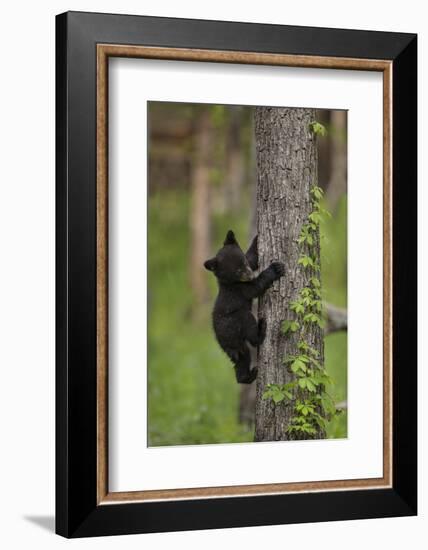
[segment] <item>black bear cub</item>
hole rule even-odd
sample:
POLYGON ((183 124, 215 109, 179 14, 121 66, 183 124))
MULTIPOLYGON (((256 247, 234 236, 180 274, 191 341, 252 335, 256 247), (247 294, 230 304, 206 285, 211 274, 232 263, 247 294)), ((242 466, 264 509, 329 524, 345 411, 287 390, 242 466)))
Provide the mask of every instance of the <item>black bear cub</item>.
POLYGON ((206 261, 204 265, 206 269, 212 271, 218 280, 219 292, 213 309, 213 326, 216 337, 221 347, 233 362, 238 383, 251 384, 257 376, 257 367, 251 368, 251 357, 247 342, 256 347, 263 342, 266 332, 266 319, 261 319, 257 322, 251 311, 252 300, 263 295, 270 288, 274 282, 284 275, 284 264, 275 262, 257 276, 253 273, 258 267, 257 235, 245 255, 237 242, 233 231, 228 231, 224 244, 215 257, 206 261))

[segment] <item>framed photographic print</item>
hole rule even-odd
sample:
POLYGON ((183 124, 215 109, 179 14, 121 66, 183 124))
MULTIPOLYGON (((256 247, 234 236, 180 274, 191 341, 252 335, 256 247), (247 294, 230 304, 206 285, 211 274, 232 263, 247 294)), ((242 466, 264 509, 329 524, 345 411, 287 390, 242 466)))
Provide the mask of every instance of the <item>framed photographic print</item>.
POLYGON ((57 227, 56 516, 59 535, 74 537, 414 515, 417 509, 416 470, 416 35, 408 34, 69 12, 56 17, 57 227))

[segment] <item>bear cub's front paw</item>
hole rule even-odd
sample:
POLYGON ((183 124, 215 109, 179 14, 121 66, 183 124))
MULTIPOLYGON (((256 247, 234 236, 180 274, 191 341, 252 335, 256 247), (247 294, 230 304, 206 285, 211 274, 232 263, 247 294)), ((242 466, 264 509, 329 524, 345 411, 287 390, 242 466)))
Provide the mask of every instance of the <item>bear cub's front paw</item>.
POLYGON ((285 273, 285 267, 283 263, 279 262, 275 262, 271 263, 270 268, 272 271, 276 279, 278 279, 284 275, 285 273))

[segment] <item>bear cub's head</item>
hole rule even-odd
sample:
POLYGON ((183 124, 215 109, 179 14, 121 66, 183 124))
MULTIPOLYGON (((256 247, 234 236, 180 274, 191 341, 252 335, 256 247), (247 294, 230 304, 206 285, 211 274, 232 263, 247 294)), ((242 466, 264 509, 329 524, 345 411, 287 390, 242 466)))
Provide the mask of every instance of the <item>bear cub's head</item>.
POLYGON ((250 267, 247 259, 244 253, 240 247, 234 235, 233 231, 229 230, 224 241, 224 246, 218 252, 215 257, 204 262, 204 266, 207 270, 212 271, 217 278, 221 283, 228 284, 250 281, 253 277, 253 272, 250 267))

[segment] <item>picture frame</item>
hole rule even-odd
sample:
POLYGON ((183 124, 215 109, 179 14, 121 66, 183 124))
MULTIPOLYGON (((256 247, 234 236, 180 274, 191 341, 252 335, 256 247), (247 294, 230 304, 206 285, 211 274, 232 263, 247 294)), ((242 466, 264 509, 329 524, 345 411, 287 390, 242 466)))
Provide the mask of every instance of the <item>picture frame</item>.
POLYGON ((69 12, 56 17, 56 428, 56 533, 66 537, 77 537, 295 523, 413 515, 417 514, 416 287, 416 152, 417 36, 410 34, 87 13, 69 12), (384 241, 383 350, 383 441, 384 477, 377 479, 342 480, 254 486, 111 493, 108 487, 108 291, 108 223, 107 212, 108 186, 108 60, 112 57, 126 57, 241 64, 374 71, 383 73, 383 237, 384 241))

